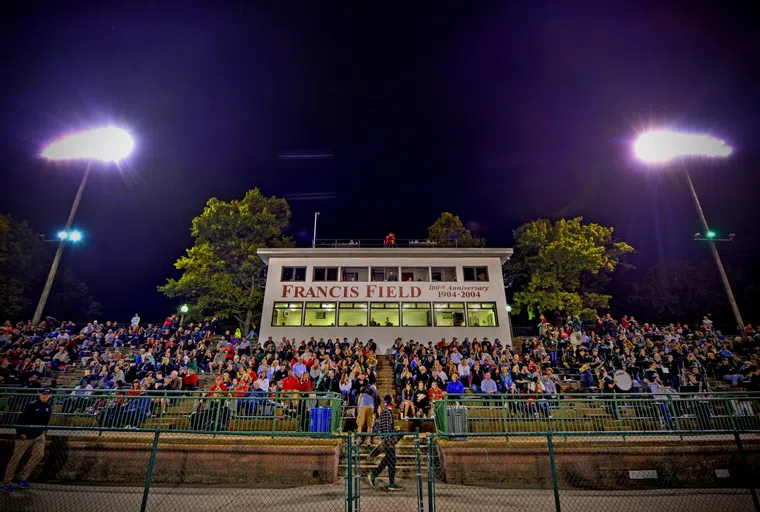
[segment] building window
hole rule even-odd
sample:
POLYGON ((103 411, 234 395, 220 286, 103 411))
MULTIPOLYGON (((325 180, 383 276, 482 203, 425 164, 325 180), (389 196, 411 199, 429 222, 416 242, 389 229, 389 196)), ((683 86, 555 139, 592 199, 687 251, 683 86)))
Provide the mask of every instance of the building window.
POLYGON ((417 303, 413 302, 409 303, 402 303, 402 325, 405 327, 427 327, 431 326, 431 320, 430 303, 417 303))
POLYGON ((463 267, 463 271, 464 281, 488 281, 488 271, 487 267, 463 267))
POLYGON ((369 281, 369 272, 367 267, 341 267, 341 281, 352 281, 365 282, 369 281))
POLYGON ((282 270, 281 281, 305 281, 306 275, 306 267, 283 267, 282 270))
POLYGON ((468 323, 470 327, 498 327, 498 321, 495 303, 467 303, 468 319, 468 323))
POLYGON ((309 327, 333 327, 337 324, 335 322, 336 314, 336 303, 317 303, 307 302, 305 308, 304 326, 309 327))
POLYGON ((429 268, 425 267, 402 267, 401 272, 401 281, 429 281, 429 268))
POLYGON ((290 303, 276 302, 275 301, 272 318, 272 327, 301 327, 302 313, 303 302, 290 303))
POLYGON ((315 267, 314 270, 313 281, 338 281, 338 267, 315 267))
POLYGON ((431 277, 433 282, 456 282, 456 267, 431 267, 431 277))
POLYGON ((398 327, 400 324, 400 316, 399 303, 394 303, 372 302, 370 310, 370 327, 398 327))
POLYGON ((399 281, 399 267, 372 267, 371 272, 372 277, 372 281, 399 281))
POLYGON ((435 327, 456 327, 465 326, 464 303, 435 303, 434 307, 435 327))
POLYGON ((339 308, 338 323, 340 326, 349 327, 363 327, 367 326, 368 307, 367 303, 359 303, 347 302, 347 303, 338 303, 339 308))

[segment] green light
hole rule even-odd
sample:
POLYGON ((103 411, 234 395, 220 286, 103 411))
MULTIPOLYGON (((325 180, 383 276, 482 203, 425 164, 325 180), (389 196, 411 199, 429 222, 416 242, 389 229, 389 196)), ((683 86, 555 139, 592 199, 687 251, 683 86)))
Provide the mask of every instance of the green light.
POLYGON ((186 314, 189 310, 189 308, 187 304, 185 304, 181 306, 180 310, 182 314, 186 314))
POLYGON ((707 238, 711 239, 717 237, 716 232, 710 230, 706 232, 706 238, 707 238))

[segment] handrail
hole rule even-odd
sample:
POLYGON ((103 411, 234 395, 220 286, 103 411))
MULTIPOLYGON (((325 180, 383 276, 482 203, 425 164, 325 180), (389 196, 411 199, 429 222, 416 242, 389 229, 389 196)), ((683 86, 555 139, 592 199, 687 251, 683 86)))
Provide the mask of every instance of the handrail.
POLYGON ((539 433, 548 431, 569 433, 614 431, 623 433, 637 431, 684 433, 704 430, 726 432, 760 432, 760 392, 730 392, 726 393, 698 393, 685 395, 621 394, 588 394, 538 395, 470 394, 451 396, 445 395, 432 405, 437 432, 444 435, 467 434, 509 435, 528 432, 539 433), (451 407, 466 408, 466 422, 454 424, 447 418, 451 407))
POLYGON ((391 244, 387 243, 385 238, 373 239, 337 239, 315 239, 315 247, 330 247, 334 248, 353 247, 359 248, 364 247, 409 247, 413 248, 428 247, 458 247, 458 241, 455 239, 431 239, 422 238, 420 239, 403 239, 395 238, 391 244))
MULTIPOLYGON (((224 431, 251 432, 273 435, 280 432, 299 432, 319 435, 338 431, 342 423, 340 416, 343 400, 341 394, 329 392, 282 392, 250 393, 239 397, 237 392, 180 391, 156 390, 128 396, 129 390, 78 390, 74 393, 56 389, 51 399, 53 413, 50 424, 53 428, 78 429, 102 428, 107 431, 128 428, 136 430, 215 433, 224 431), (330 409, 329 414, 316 411, 321 419, 311 426, 312 411, 321 407, 330 409)), ((40 389, 26 389, 19 391, 0 390, 0 428, 16 428, 19 416, 26 406, 34 400, 40 389)))

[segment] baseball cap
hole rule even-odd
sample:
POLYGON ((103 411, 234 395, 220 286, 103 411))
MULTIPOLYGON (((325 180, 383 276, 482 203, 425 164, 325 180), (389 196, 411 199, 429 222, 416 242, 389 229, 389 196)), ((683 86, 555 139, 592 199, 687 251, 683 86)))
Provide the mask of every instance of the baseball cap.
POLYGON ((386 394, 384 397, 384 402, 387 404, 391 404, 393 400, 392 396, 390 394, 386 394))
POLYGON ((48 394, 48 395, 53 393, 52 389, 50 387, 46 387, 40 390, 40 394, 48 394))

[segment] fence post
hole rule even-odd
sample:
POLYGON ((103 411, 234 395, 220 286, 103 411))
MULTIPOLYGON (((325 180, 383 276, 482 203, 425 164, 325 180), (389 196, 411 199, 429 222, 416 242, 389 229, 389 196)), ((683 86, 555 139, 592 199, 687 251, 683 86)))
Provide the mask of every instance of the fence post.
POLYGON ((433 449, 433 438, 431 434, 427 432, 426 437, 427 466, 428 474, 428 512, 435 512, 435 465, 433 449))
POLYGON ((557 477, 556 476, 556 469, 554 455, 552 436, 552 432, 550 431, 545 435, 547 436, 548 452, 549 459, 550 465, 550 471, 552 482, 556 512, 560 512, 561 510, 557 477))
POLYGON ((347 471, 346 475, 347 481, 347 512, 353 512, 353 502, 354 498, 353 493, 353 467, 354 463, 353 459, 352 448, 353 440, 352 433, 349 430, 346 445, 346 457, 347 471))
POLYGON ((742 472, 744 480, 749 488, 753 503, 756 511, 760 512, 760 503, 755 487, 753 478, 748 474, 750 468, 740 435, 738 431, 734 429, 734 435, 738 451, 744 467, 742 472))
POLYGON ((145 512, 147 508, 147 504, 155 461, 156 454, 158 446, 160 431, 157 429, 154 435, 151 454, 145 483, 143 496, 141 506, 141 512, 145 512))
POLYGON ((422 476, 421 464, 420 443, 419 430, 415 434, 415 456, 416 460, 417 480, 418 511, 419 512, 424 512, 423 503, 422 476))

